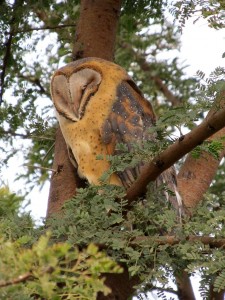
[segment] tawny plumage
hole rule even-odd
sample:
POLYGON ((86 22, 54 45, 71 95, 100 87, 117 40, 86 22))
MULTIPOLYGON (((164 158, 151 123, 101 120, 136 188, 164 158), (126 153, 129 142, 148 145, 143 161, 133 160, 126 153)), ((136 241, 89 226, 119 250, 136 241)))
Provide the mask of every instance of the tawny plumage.
MULTIPOLYGON (((116 146, 119 142, 127 145, 128 149, 132 149, 132 143, 147 140, 154 142, 155 138, 147 130, 155 124, 155 116, 151 105, 143 96, 141 92, 131 78, 123 68, 111 62, 96 58, 86 58, 71 63, 61 68, 54 73, 51 84, 51 89, 52 97, 57 113, 57 117, 64 137, 67 144, 72 162, 77 166, 79 176, 87 179, 90 184, 99 185, 100 183, 99 179, 110 167, 109 161, 106 158, 107 155, 116 155, 116 146), (105 158, 101 160, 95 159, 97 155, 101 155, 105 158)), ((140 174, 143 163, 141 163, 134 168, 128 168, 121 172, 112 174, 109 180, 109 184, 123 186, 128 189, 140 174)), ((156 182, 156 186, 160 183, 168 183, 169 188, 176 193, 176 180, 172 168, 162 174, 156 182)), ((179 199, 173 199, 169 200, 176 208, 180 207, 179 199)))

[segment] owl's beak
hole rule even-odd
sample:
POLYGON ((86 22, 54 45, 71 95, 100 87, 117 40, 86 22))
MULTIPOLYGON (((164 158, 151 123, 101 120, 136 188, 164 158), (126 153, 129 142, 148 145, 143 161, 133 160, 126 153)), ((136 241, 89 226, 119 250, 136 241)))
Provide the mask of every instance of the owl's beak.
POLYGON ((73 92, 71 92, 70 97, 71 97, 70 100, 71 110, 76 118, 77 119, 79 119, 79 112, 80 102, 82 95, 82 94, 78 88, 73 88, 73 92))
POLYGON ((77 119, 79 118, 79 105, 77 103, 73 103, 72 110, 74 114, 77 119))

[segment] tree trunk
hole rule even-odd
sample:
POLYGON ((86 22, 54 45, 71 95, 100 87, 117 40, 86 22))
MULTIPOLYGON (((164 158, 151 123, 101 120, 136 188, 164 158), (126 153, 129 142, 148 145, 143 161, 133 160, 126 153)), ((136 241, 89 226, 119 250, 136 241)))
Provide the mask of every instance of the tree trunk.
MULTIPOLYGON (((122 0, 81 0, 80 15, 77 27, 75 41, 73 51, 73 60, 74 60, 86 57, 97 57, 112 61, 114 56, 114 53, 116 34, 122 0)), ((52 175, 48 206, 48 216, 60 210, 65 201, 73 197, 76 192, 76 188, 81 186, 82 182, 78 177, 74 168, 68 158, 66 145, 61 132, 59 128, 56 135, 55 150, 53 168, 57 171, 52 175)), ((98 295, 98 299, 109 299, 126 300, 134 292, 133 287, 137 282, 134 278, 131 278, 125 265, 123 274, 104 274, 107 286, 111 288, 111 293, 108 297, 101 294, 98 295)))
MULTIPOLYGON (((182 166, 178 175, 178 187, 179 191, 182 196, 185 206, 191 210, 196 207, 197 204, 201 201, 203 196, 208 189, 214 177, 219 166, 220 160, 218 160, 208 153, 205 152, 202 156, 198 159, 193 158, 191 154, 188 154, 187 158, 182 166)), ((217 138, 225 134, 225 129, 223 129, 213 136, 217 138)), ((224 149, 220 155, 220 159, 224 156, 224 149)))
POLYGON ((117 30, 117 26, 119 19, 121 4, 122 0, 81 0, 80 15, 79 21, 77 27, 75 41, 73 49, 73 60, 75 60, 86 57, 96 57, 108 60, 113 61, 116 36, 117 30))
MULTIPOLYGON (((119 18, 121 4, 121 0, 81 0, 80 17, 78 22, 76 36, 73 51, 73 60, 86 57, 98 57, 113 61, 117 25, 119 18)), ((76 171, 70 162, 67 153, 66 145, 62 136, 61 130, 58 128, 56 135, 53 168, 57 171, 52 174, 50 191, 49 195, 47 215, 48 217, 53 213, 60 211, 61 208, 65 201, 75 196, 76 188, 84 185, 84 182, 78 178, 76 171)))
POLYGON ((76 191, 76 188, 84 185, 83 181, 79 178, 77 174, 75 169, 71 163, 68 157, 67 149, 66 144, 59 127, 56 132, 55 147, 55 152, 54 157, 53 168, 55 171, 52 175, 49 196, 47 212, 47 217, 51 216, 51 214, 56 213, 60 211, 65 201, 73 197, 76 191))

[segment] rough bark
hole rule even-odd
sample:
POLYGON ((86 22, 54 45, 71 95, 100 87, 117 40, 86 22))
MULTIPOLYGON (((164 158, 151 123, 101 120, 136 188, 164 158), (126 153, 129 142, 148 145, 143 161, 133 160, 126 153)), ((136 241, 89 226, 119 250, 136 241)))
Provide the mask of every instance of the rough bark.
POLYGON ((117 28, 117 23, 118 23, 121 4, 122 0, 96 0, 94 1, 86 0, 81 1, 80 13, 80 17, 77 26, 75 41, 73 51, 73 60, 86 57, 97 57, 112 61, 114 56, 114 51, 117 28))

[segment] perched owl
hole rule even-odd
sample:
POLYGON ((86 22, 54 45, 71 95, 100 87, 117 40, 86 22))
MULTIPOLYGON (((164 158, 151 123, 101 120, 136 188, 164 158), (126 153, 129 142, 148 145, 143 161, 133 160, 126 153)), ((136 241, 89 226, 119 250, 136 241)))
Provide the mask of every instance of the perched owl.
MULTIPOLYGON (((118 143, 122 143, 126 145, 128 149, 132 149, 132 144, 136 142, 140 143, 145 140, 154 142, 155 138, 147 130, 155 124, 155 116, 151 104, 143 96, 141 92, 132 79, 123 68, 111 62, 97 58, 85 58, 68 64, 55 72, 52 78, 51 85, 51 91, 53 102, 55 106, 58 120, 69 151, 69 155, 73 163, 77 168, 79 176, 87 179, 90 184, 99 185, 100 183, 99 178, 110 168, 110 164, 106 157, 108 155, 115 155, 117 152, 116 147, 118 143), (101 155, 104 159, 100 160, 96 159, 97 155, 101 155)), ((140 174, 143 163, 139 163, 135 168, 126 168, 124 171, 112 174, 109 179, 109 184, 124 186, 127 190, 140 174)), ((177 210, 181 210, 182 204, 176 189, 176 178, 173 167, 163 172, 155 182, 156 186, 163 183, 167 183, 170 190, 174 191, 175 196, 168 196, 168 199, 177 210)))

